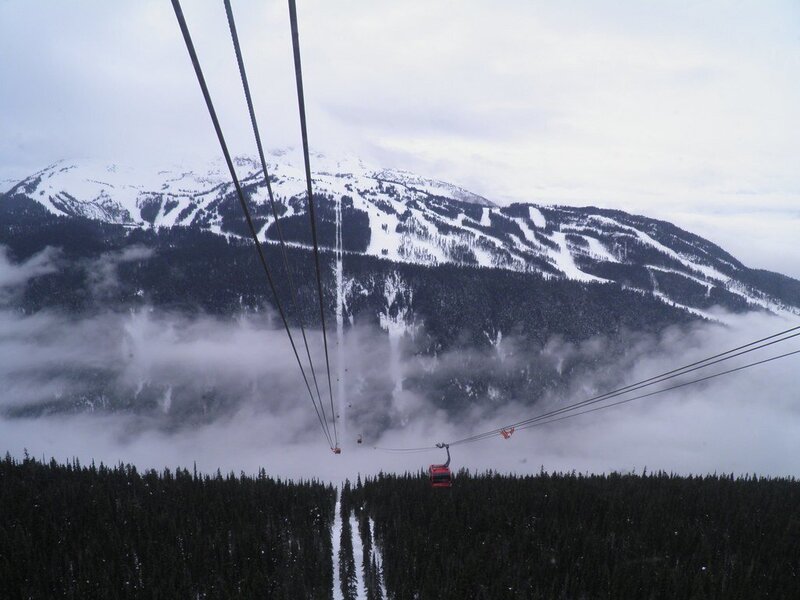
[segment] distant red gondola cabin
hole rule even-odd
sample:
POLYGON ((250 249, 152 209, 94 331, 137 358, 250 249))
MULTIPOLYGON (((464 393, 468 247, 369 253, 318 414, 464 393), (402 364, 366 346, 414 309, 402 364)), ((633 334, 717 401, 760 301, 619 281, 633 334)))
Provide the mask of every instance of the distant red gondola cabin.
POLYGON ((437 444, 437 447, 446 449, 447 453, 447 460, 445 464, 438 464, 430 465, 429 469, 429 473, 431 485, 435 488, 440 487, 452 487, 452 476, 449 468, 450 460, 449 445, 445 444, 437 444))
POLYGON ((442 465, 430 465, 429 469, 430 479, 432 487, 452 487, 452 479, 449 467, 442 465))

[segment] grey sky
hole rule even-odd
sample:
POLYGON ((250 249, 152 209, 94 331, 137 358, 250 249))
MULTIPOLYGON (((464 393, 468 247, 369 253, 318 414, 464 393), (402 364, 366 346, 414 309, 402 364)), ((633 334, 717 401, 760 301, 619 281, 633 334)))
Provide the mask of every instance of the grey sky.
MULTIPOLYGON (((800 276, 800 253, 795 242, 800 226, 800 9, 797 1, 505 2, 300 0, 299 15, 312 146, 328 153, 349 152, 381 165, 408 169, 456 183, 499 202, 522 200, 614 207, 669 219, 719 243, 747 263, 800 276)), ((219 154, 169 1, 0 1, 0 180, 18 179, 57 159, 88 156, 133 163, 202 160, 219 154)), ((299 144, 286 2, 233 0, 264 137, 270 147, 299 144)), ((222 1, 186 0, 184 8, 225 127, 236 153, 253 153, 222 1)))

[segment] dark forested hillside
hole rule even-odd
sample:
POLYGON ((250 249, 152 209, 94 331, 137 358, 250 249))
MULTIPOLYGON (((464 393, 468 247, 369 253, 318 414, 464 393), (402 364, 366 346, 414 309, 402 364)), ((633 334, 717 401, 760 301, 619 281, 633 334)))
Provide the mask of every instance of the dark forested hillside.
MULTIPOLYGON (((342 486, 337 563, 341 595, 347 600, 355 598, 402 600, 533 598, 737 598, 795 598, 800 572, 800 482, 790 479, 720 476, 540 474, 536 476, 471 475, 461 471, 450 489, 432 489, 423 475, 382 475, 342 486)), ((262 471, 258 476, 199 476, 184 470, 140 473, 132 466, 116 467, 44 464, 28 458, 18 462, 8 456, 0 464, 0 598, 330 598, 334 595, 333 546, 335 490, 318 483, 275 482, 262 471)))
MULTIPOLYGON (((124 309, 146 303, 160 308, 228 315, 257 310, 275 303, 261 273, 254 247, 248 240, 224 237, 202 230, 182 226, 158 231, 137 229, 85 219, 55 216, 24 199, 4 198, 0 204, 0 244, 8 248, 14 260, 21 261, 48 247, 58 248, 62 257, 58 272, 29 281, 19 301, 21 309, 29 313, 48 308, 87 313, 100 307, 124 309), (97 290, 92 277, 102 264, 114 266, 114 285, 97 290), (121 259, 120 254, 132 247, 143 251, 134 259, 121 259)), ((408 307, 416 320, 425 325, 431 344, 440 350, 465 342, 488 345, 486 333, 500 331, 530 334, 540 343, 557 333, 573 341, 622 330, 657 331, 670 324, 692 321, 690 313, 618 284, 588 286, 578 281, 544 278, 540 274, 448 265, 434 267, 392 262, 365 255, 344 254, 344 273, 355 284, 346 301, 348 314, 355 320, 377 322, 379 313, 408 307), (394 303, 387 300, 387 290, 396 291, 394 303)), ((298 303, 306 323, 316 323, 313 259, 308 249, 288 248, 289 260, 300 296, 298 303)), ((335 308, 335 294, 331 252, 323 252, 326 306, 332 318, 335 308)), ((267 259, 274 269, 278 289, 284 292, 288 289, 277 246, 266 246, 267 259)), ((748 304, 728 297, 730 310, 746 310, 748 304)), ((708 299, 708 306, 724 301, 713 296, 708 299)), ((281 298, 288 307, 289 296, 281 298)))
POLYGON ((94 598, 181 598, 204 599, 227 598, 329 598, 332 582, 330 531, 334 514, 334 490, 319 483, 291 483, 272 480, 263 471, 256 477, 227 475, 199 476, 184 470, 140 473, 132 466, 116 467, 44 464, 28 459, 18 463, 7 456, 0 464, 0 599, 94 598))
MULTIPOLYGON (((544 344, 555 338, 573 343, 604 335, 611 343, 604 356, 612 361, 629 347, 628 334, 656 333, 671 325, 692 323, 698 317, 649 295, 617 284, 593 284, 495 268, 477 268, 446 264, 437 267, 393 262, 353 252, 343 256, 347 288, 345 323, 381 327, 392 321, 405 331, 404 350, 409 356, 431 357, 464 349, 479 351, 458 353, 448 368, 410 373, 403 384, 445 409, 470 403, 483 403, 491 388, 497 403, 512 397, 534 402, 544 393, 558 388, 584 371, 598 369, 596 362, 577 355, 558 365, 538 356, 544 344), (504 361, 493 345, 501 339, 516 341, 521 362, 504 361)), ((225 318, 260 312, 274 305, 251 242, 180 226, 157 231, 49 214, 42 206, 21 199, 5 198, 0 206, 0 245, 7 247, 13 261, 23 261, 48 247, 58 248, 57 270, 30 280, 12 298, 19 312, 33 314, 44 310, 86 316, 105 310, 123 313, 149 307, 186 314, 210 314, 225 318)), ((141 394, 114 386, 115 372, 70 373, 84 383, 80 394, 58 394, 4 411, 15 416, 91 409, 157 412, 166 389, 156 381, 141 394)), ((316 327, 319 318, 312 256, 308 249, 288 248, 289 261, 299 293, 298 303, 305 323, 316 327)), ((276 246, 270 245, 265 249, 292 323, 298 323, 276 246)), ((323 281, 329 321, 333 323, 336 297, 331 253, 323 252, 323 281)), ((178 407, 197 404, 181 398, 196 398, 196 391, 172 386, 176 417, 187 417, 178 407)), ((213 388, 214 406, 235 408, 241 393, 213 388)), ((374 396, 390 395, 396 382, 370 383, 374 396)), ((202 414, 217 417, 217 409, 202 414)))
MULTIPOLYGON (((352 245, 345 244, 341 290, 336 289, 334 253, 322 249, 322 282, 328 322, 332 324, 339 294, 345 327, 366 329, 412 368, 378 373, 362 369, 356 357, 348 367, 354 406, 389 406, 395 390, 407 390, 453 415, 502 406, 511 400, 533 405, 546 395, 566 393, 575 382, 589 380, 609 390, 621 383, 638 339, 698 322, 714 307, 740 313, 759 309, 742 290, 748 276, 791 306, 800 305, 800 283, 789 278, 747 269, 717 247, 666 223, 599 209, 541 209, 545 223, 538 226, 526 217, 534 208, 521 205, 491 212, 485 207, 430 198, 414 202, 415 209, 468 217, 474 230, 513 236, 527 218, 531 235, 550 235, 576 250, 571 257, 617 274, 602 282, 558 275, 552 267, 524 270, 465 263, 395 260, 359 251, 372 242, 351 212, 353 197, 341 197, 344 232, 352 245), (714 258, 721 274, 736 271, 742 285, 718 285, 681 271, 677 251, 656 250, 666 243, 689 254, 691 247, 714 258), (615 234, 625 233, 623 259, 595 261, 601 237, 613 249, 615 234), (603 231, 589 234, 575 224, 591 212, 603 231), (632 227, 644 237, 629 240, 632 227), (602 351, 582 351, 597 342, 602 351), (548 353, 550 347, 570 349, 548 353)), ((276 306, 250 240, 194 226, 142 227, 79 216, 58 216, 27 196, 7 194, 0 199, 0 249, 16 264, 48 248, 53 268, 2 294, 3 306, 18 315, 53 313, 72 319, 97 315, 178 314, 189 319, 212 315, 220 321, 267 313, 276 306)), ((122 351, 109 363, 64 368, 54 361, 39 374, 44 379, 80 382, 0 407, 5 416, 25 416, 90 410, 135 412, 182 424, 211 420, 239 408, 250 382, 241 388, 213 377, 167 382, 164 377, 120 377, 136 355, 122 351)), ((296 306, 291 300, 278 246, 266 243, 265 252, 290 323, 320 326, 313 254, 305 247, 288 247, 288 262, 298 293, 296 306)), ((319 208, 326 240, 333 226, 332 196, 319 208)), ((301 196, 288 198, 294 224, 300 231, 301 196)), ((229 226, 241 217, 235 204, 219 213, 229 226)), ((391 425, 389 416, 375 416, 368 429, 378 432, 391 425)), ((411 227, 409 219, 399 220, 398 228, 411 227)), ((543 237, 544 249, 557 242, 543 237)), ((389 227, 372 230, 390 235, 389 227)))
POLYGON ((604 598, 794 598, 800 585, 800 481, 754 478, 735 479, 727 476, 681 477, 663 474, 645 475, 542 475, 531 477, 460 474, 451 489, 432 489, 424 477, 383 475, 352 488, 344 505, 351 505, 362 520, 374 519, 374 537, 383 554, 383 576, 389 599, 604 598))

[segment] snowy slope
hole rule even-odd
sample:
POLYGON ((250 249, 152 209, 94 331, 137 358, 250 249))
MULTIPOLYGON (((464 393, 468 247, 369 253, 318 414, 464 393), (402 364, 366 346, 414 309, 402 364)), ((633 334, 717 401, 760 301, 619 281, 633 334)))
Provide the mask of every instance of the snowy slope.
MULTIPOLYGON (((747 307, 797 313, 800 298, 773 296, 755 285, 748 269, 718 246, 665 222, 605 209, 546 206, 526 203, 502 207, 457 186, 398 170, 375 168, 352 156, 339 160, 315 154, 311 163, 321 222, 333 224, 339 199, 346 249, 392 261, 429 265, 454 264, 505 269, 598 284, 613 282, 647 293, 696 313, 691 297, 735 299, 747 307)), ((192 169, 143 170, 104 162, 83 160, 58 162, 14 185, 7 193, 8 198, 24 197, 37 202, 55 215, 81 217, 140 228, 198 227, 223 235, 245 235, 229 176, 223 161, 192 169)), ((268 155, 268 169, 282 218, 296 221, 298 232, 307 227, 305 184, 302 161, 287 151, 268 155)), ((272 219, 259 163, 251 157, 236 158, 237 175, 248 194, 261 237, 273 242, 272 219)), ((287 227, 289 241, 306 246, 307 240, 287 227)), ((321 244, 331 246, 333 242, 322 235, 321 244)))

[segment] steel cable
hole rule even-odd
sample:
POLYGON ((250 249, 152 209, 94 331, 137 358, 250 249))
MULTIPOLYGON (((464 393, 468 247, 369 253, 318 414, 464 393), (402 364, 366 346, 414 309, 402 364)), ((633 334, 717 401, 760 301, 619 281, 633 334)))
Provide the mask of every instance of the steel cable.
POLYGON ((292 349, 322 429, 330 445, 332 445, 328 431, 317 408, 308 378, 305 372, 274 282, 271 274, 261 245, 256 232, 244 194, 239 181, 206 83, 179 0, 172 0, 172 4, 206 104, 210 116, 228 168, 242 209, 250 232, 256 246, 260 261, 276 303, 277 308, 291 344, 292 349))
POLYGON ((800 336, 800 332, 796 333, 800 328, 797 326, 726 351, 712 356, 620 388, 587 399, 570 405, 549 411, 521 421, 451 442, 451 445, 458 445, 497 435, 503 430, 513 427, 518 429, 532 422, 548 418, 622 395, 672 379, 769 346, 800 336))
POLYGON ((283 234, 266 163, 263 147, 255 113, 239 40, 230 0, 224 0, 229 26, 252 127, 266 185, 269 200, 279 241, 282 259, 289 286, 291 299, 295 313, 297 317, 313 381, 323 418, 327 426, 327 420, 313 362, 311 355, 302 314, 297 304, 297 293, 296 288, 289 265, 285 241, 283 234))
POLYGON ((517 428, 521 430, 548 424, 612 407, 627 403, 636 400, 652 396, 670 391, 690 385, 705 381, 777 360, 794 355, 800 354, 800 350, 796 350, 720 372, 707 376, 644 394, 621 400, 605 405, 543 421, 535 422, 517 428))
POLYGON ((338 435, 336 425, 336 415, 333 403, 333 397, 330 364, 324 310, 323 290, 322 286, 314 202, 313 198, 305 106, 299 40, 298 26, 295 0, 288 0, 290 17, 297 92, 304 160, 308 204, 314 254, 321 320, 331 411, 333 416, 334 434, 334 439, 338 448, 338 435))

